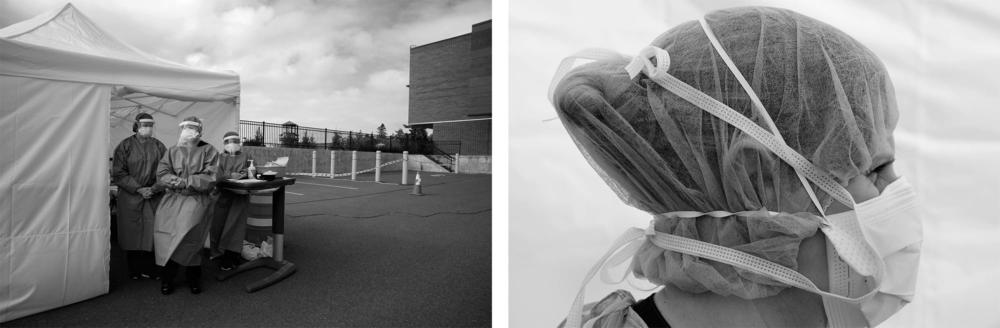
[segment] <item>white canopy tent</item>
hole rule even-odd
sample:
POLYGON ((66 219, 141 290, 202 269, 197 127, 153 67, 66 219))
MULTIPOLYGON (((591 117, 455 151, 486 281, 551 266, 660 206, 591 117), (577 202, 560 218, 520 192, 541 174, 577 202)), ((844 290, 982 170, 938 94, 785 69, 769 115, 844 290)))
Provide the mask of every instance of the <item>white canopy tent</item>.
POLYGON ((101 29, 69 3, 62 8, 0 29, 0 323, 108 293, 110 248, 109 177, 109 159, 117 143, 132 134, 132 121, 139 112, 151 113, 156 121, 155 135, 168 146, 174 143, 178 133, 177 125, 184 117, 197 116, 204 121, 204 141, 217 143, 226 131, 236 130, 238 123, 240 83, 237 73, 208 71, 189 67, 162 59, 134 48, 101 29))

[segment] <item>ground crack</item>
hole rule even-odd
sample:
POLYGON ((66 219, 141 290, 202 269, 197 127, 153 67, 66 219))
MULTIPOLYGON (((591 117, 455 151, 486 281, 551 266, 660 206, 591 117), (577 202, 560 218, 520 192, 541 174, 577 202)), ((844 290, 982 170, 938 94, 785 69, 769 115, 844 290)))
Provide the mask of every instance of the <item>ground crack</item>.
POLYGON ((424 218, 444 214, 472 215, 492 211, 491 207, 486 209, 470 211, 444 211, 425 214, 421 214, 406 212, 399 212, 395 211, 365 216, 357 216, 343 215, 328 213, 317 213, 297 215, 286 214, 286 216, 293 218, 302 218, 316 216, 322 216, 324 215, 345 218, 362 219, 369 219, 392 215, 400 215, 420 217, 424 218))

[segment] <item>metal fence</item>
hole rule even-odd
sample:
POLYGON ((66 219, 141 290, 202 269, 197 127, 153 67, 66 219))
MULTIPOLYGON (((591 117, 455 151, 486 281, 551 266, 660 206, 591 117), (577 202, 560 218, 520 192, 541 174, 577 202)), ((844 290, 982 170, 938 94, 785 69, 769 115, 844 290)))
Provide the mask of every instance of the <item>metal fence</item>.
POLYGON ((419 137, 408 133, 403 135, 388 135, 380 136, 374 133, 365 133, 361 131, 347 131, 308 127, 302 126, 289 122, 283 124, 253 121, 240 120, 240 134, 244 139, 244 145, 251 146, 343 150, 397 152, 408 151, 415 154, 426 154, 434 151, 433 141, 427 137, 419 137))

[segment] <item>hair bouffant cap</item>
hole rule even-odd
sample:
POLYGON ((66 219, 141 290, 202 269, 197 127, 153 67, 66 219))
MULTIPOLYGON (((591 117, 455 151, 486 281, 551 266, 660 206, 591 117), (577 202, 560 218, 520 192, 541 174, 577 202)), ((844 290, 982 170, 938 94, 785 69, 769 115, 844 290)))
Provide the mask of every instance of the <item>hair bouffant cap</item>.
MULTIPOLYGON (((642 73, 631 79, 625 69, 628 58, 600 60, 575 68, 556 86, 554 104, 563 124, 586 159, 625 203, 653 214, 681 211, 761 211, 760 217, 656 218, 655 230, 736 249, 796 270, 800 242, 815 233, 819 225, 803 213, 818 213, 792 168, 742 131, 667 90, 642 73)), ((764 7, 745 7, 713 11, 704 17, 723 47, 753 89, 789 146, 842 184, 894 159, 893 132, 898 116, 892 83, 883 64, 869 49, 835 27, 789 10, 764 7)), ((669 74, 764 127, 768 126, 697 21, 689 21, 666 31, 650 43, 670 54, 669 74)), ((688 292, 711 292, 751 299, 773 295, 784 289, 784 285, 742 269, 659 248, 647 243, 636 253, 633 272, 658 284, 672 284, 688 292)), ((822 192, 816 194, 824 208, 833 201, 830 196, 822 192)))

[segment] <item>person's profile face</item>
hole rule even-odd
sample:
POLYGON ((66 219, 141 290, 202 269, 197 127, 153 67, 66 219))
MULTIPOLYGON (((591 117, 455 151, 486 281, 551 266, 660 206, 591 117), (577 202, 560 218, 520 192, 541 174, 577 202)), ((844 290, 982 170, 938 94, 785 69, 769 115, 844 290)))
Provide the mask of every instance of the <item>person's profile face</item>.
MULTIPOLYGON (((855 203, 861 203, 876 197, 890 184, 900 177, 896 174, 893 167, 894 162, 890 161, 877 167, 867 174, 857 176, 851 179, 845 187, 854 199, 855 203)), ((835 214, 851 210, 847 206, 838 202, 833 202, 827 210, 825 214, 835 214)))

